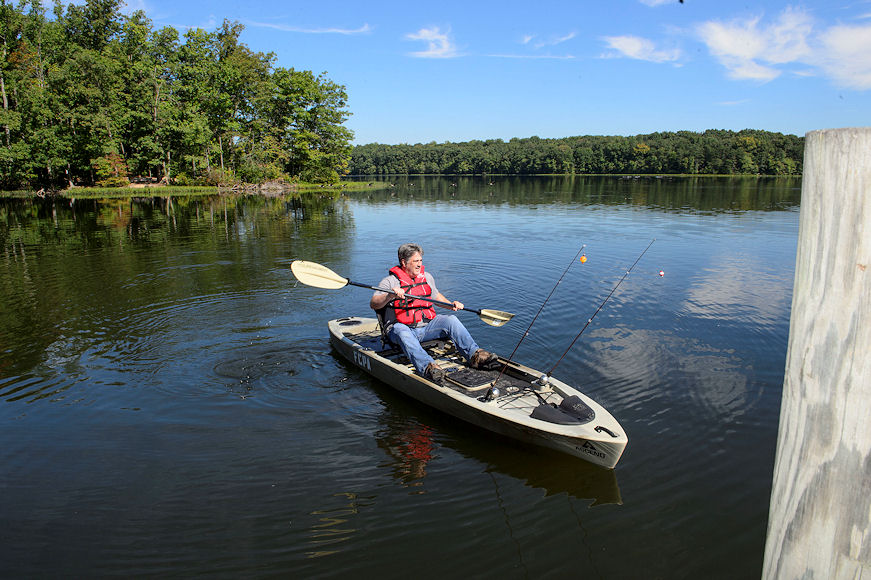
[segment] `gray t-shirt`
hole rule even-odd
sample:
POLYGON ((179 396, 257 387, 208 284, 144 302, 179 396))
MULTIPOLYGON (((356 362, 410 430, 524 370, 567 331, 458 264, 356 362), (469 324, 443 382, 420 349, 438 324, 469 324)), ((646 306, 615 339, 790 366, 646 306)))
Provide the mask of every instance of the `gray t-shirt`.
MULTIPOLYGON (((392 274, 390 274, 380 281, 378 287, 387 291, 388 293, 393 287, 401 286, 401 282, 398 277, 392 274)), ((426 282, 430 287, 431 291, 431 296, 437 296, 439 293, 434 281, 434 277, 428 272, 424 271, 424 274, 426 282)))

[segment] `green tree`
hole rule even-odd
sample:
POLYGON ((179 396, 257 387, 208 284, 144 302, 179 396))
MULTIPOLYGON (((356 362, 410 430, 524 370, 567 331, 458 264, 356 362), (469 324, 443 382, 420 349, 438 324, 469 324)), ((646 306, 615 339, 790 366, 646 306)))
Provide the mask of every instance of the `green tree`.
POLYGON ((135 175, 160 175, 165 179, 211 179, 217 164, 219 179, 237 174, 253 181, 293 175, 307 179, 332 180, 347 171, 352 133, 342 125, 349 115, 344 87, 312 72, 275 68, 275 55, 252 51, 240 41, 244 26, 226 21, 215 31, 189 30, 181 42, 178 31, 168 27, 154 32, 151 22, 141 10, 128 16, 120 12, 121 0, 87 0, 83 4, 65 5, 56 0, 50 20, 39 0, 22 0, 16 5, 6 0, 0 2, 0 188, 94 181, 105 160, 119 156, 135 175))
POLYGON ((347 172, 351 149, 349 143, 353 135, 343 124, 349 115, 346 108, 347 96, 344 87, 326 79, 324 75, 314 76, 312 72, 278 68, 273 75, 268 98, 261 102, 266 112, 265 117, 275 138, 282 144, 286 157, 285 169, 288 174, 310 181, 331 182, 347 172))
POLYGON ((800 137, 762 131, 745 131, 739 132, 710 130, 700 133, 686 131, 659 133, 629 137, 613 136, 581 136, 559 139, 515 138, 506 143, 500 140, 397 145, 368 144, 355 147, 352 152, 350 171, 355 174, 413 173, 417 172, 470 174, 487 172, 524 174, 541 173, 581 174, 650 173, 695 174, 706 173, 762 173, 772 175, 796 174, 801 172, 803 141, 800 137))

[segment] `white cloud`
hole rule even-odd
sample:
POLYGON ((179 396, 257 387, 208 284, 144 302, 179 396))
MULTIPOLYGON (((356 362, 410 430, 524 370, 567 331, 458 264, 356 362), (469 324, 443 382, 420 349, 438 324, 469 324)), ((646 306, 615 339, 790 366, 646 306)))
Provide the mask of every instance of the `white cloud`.
MULTIPOLYGON (((530 46, 535 50, 555 46, 568 41, 576 37, 577 33, 573 31, 561 36, 556 36, 552 35, 544 39, 536 40, 538 37, 534 34, 527 34, 521 37, 520 43, 526 46, 530 46)), ((572 54, 558 55, 535 53, 531 54, 491 54, 486 56, 501 58, 528 59, 552 59, 563 60, 576 58, 572 54)))
POLYGON ((449 36, 449 32, 443 33, 438 26, 430 28, 423 28, 415 33, 406 34, 406 39, 423 41, 427 43, 427 50, 410 53, 411 56, 422 58, 452 58, 460 55, 449 36))
POLYGON ((727 70, 731 78, 742 80, 770 81, 778 77, 782 72, 777 66, 804 60, 812 53, 807 43, 812 31, 812 22, 808 14, 796 9, 786 8, 776 22, 767 26, 760 26, 761 16, 726 23, 714 21, 705 22, 697 28, 697 33, 712 54, 727 70))
POLYGON ((865 90, 871 89, 871 25, 861 26, 842 26, 831 27, 820 35, 822 50, 820 66, 828 74, 841 86, 854 89, 865 90))
POLYGON ((641 3, 652 7, 660 6, 662 5, 675 3, 675 0, 640 0, 641 3))
POLYGON ((606 57, 624 57, 659 63, 677 61, 681 55, 680 50, 676 49, 657 49, 656 44, 647 39, 630 35, 621 36, 605 37, 604 39, 610 49, 617 52, 604 55, 606 57))
POLYGON ((335 34, 348 35, 363 34, 371 32, 372 28, 367 23, 356 29, 348 29, 331 27, 317 28, 310 28, 271 23, 252 21, 245 21, 246 26, 277 29, 281 31, 310 34, 335 34))
MULTIPOLYGON (((562 36, 552 36, 546 39, 534 43, 534 48, 542 48, 548 46, 554 46, 572 39, 576 36, 576 32, 571 32, 562 36)), ((535 36, 528 36, 523 44, 528 44, 535 36)))
POLYGON ((812 76, 821 71, 839 86, 859 90, 871 90, 871 26, 836 25, 815 33, 813 19, 802 10, 789 7, 782 11, 775 22, 767 26, 762 24, 762 16, 727 22, 710 21, 697 26, 697 33, 714 57, 725 67, 731 79, 767 82, 780 76, 786 67, 793 65, 792 74, 805 77, 812 76))
POLYGON ((761 65, 756 60, 764 57, 766 49, 766 43, 762 34, 757 30, 758 18, 744 22, 725 24, 718 22, 708 22, 701 25, 698 29, 699 34, 711 53, 728 71, 730 77, 737 79, 749 79, 769 82, 781 74, 779 70, 761 65))
POLYGON ((493 58, 520 59, 554 60, 569 60, 577 58, 573 55, 568 54, 564 55, 558 55, 528 54, 524 55, 518 54, 489 54, 485 56, 493 58))
POLYGON ((807 42, 812 33, 813 23, 809 15, 797 9, 787 8, 782 12, 778 21, 767 30, 769 52, 767 60, 774 64, 787 63, 803 59, 811 52, 807 42))

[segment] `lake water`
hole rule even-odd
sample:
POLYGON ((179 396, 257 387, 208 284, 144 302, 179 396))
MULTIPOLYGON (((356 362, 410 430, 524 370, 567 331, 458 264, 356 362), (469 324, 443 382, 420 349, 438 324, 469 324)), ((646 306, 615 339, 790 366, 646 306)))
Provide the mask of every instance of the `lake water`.
POLYGON ((410 178, 361 194, 277 198, 217 196, 122 200, 0 200, 0 292, 0 560, 6 577, 206 575, 227 578, 292 575, 300 578, 498 576, 502 578, 755 578, 761 574, 788 330, 799 216, 799 179, 543 178, 410 178), (458 313, 482 347, 509 354, 582 244, 587 262, 575 261, 515 355, 518 362, 549 369, 652 239, 651 247, 553 373, 601 402, 624 426, 630 442, 615 471, 490 434, 405 398, 336 357, 328 344, 326 320, 347 315, 370 315, 367 289, 321 290, 296 284, 288 265, 295 258, 317 261, 358 282, 376 284, 394 262, 398 244, 414 240, 425 247, 424 263, 445 295, 473 307, 512 311, 517 317, 500 329, 484 325, 473 313, 458 313))

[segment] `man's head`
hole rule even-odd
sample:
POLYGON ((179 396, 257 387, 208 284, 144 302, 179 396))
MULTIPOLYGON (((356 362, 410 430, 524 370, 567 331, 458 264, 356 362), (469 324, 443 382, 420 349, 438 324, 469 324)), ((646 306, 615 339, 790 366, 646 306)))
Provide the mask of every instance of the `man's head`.
POLYGON ((407 243, 400 246, 398 250, 398 258, 400 267, 404 269, 412 278, 420 274, 422 267, 422 262, 423 250, 419 245, 412 243, 407 243))

